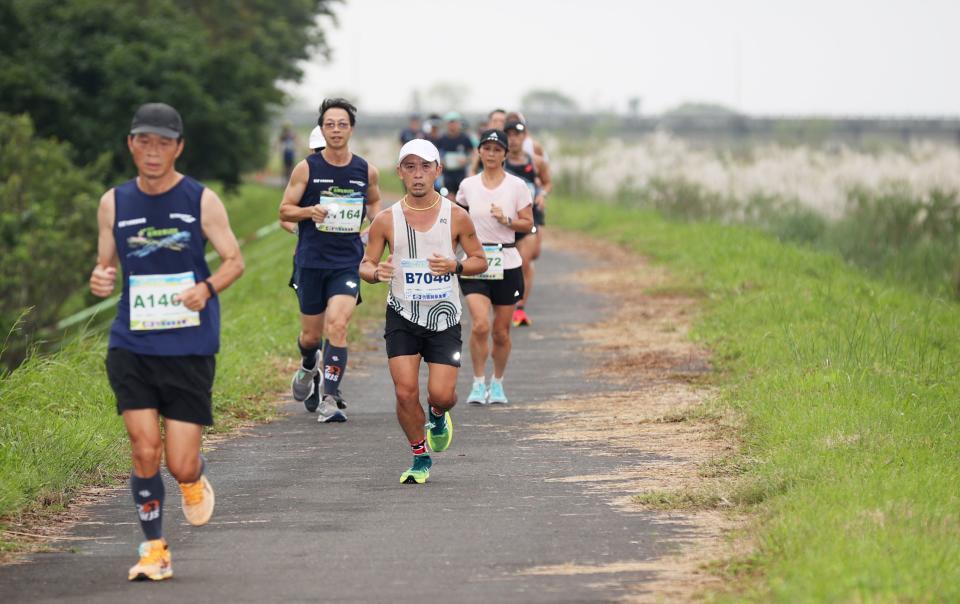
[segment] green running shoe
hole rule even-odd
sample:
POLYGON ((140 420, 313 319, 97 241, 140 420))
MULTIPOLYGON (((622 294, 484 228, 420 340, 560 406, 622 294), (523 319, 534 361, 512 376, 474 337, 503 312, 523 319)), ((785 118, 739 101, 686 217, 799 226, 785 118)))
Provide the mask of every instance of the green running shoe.
POLYGON ((401 484, 422 484, 426 482, 429 476, 429 471, 432 465, 432 461, 429 455, 416 455, 414 459, 412 467, 402 474, 400 480, 401 484))
POLYGON ((427 443, 433 452, 442 452, 449 448, 453 438, 454 428, 452 420, 449 411, 444 412, 444 416, 438 417, 434 416, 431 410, 430 415, 431 423, 427 431, 426 437, 427 443))

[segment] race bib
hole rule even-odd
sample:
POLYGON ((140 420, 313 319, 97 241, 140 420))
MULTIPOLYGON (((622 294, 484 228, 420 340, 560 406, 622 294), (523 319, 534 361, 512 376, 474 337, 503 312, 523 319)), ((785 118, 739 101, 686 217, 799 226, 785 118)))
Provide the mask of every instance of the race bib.
POLYGON ((443 161, 445 170, 461 170, 466 166, 468 159, 466 154, 462 152, 449 152, 444 155, 443 161))
POLYGON ((488 264, 487 271, 478 275, 460 277, 463 279, 495 280, 502 280, 504 276, 504 255, 502 245, 484 245, 483 248, 488 264))
POLYGON ((189 310, 181 302, 179 297, 182 292, 195 285, 194 272, 164 275, 133 275, 129 276, 130 327, 131 331, 138 331, 181 328, 201 325, 199 312, 189 310))
POLYGON ((400 265, 402 274, 404 290, 404 299, 410 301, 427 301, 444 300, 451 297, 453 280, 449 273, 441 276, 433 275, 426 259, 409 259, 402 259, 400 265))
POLYGON ((317 229, 323 232, 344 233, 359 233, 362 220, 364 199, 357 197, 331 197, 321 196, 320 205, 329 211, 323 223, 315 223, 317 229))

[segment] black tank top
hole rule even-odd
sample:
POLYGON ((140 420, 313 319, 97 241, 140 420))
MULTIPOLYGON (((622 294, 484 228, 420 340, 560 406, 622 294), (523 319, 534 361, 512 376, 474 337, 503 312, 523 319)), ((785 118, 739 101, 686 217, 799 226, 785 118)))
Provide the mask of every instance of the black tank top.
POLYGON ((535 198, 537 193, 537 183, 536 185, 537 173, 535 163, 529 154, 525 154, 526 162, 522 164, 517 164, 511 163, 508 158, 504 164, 504 170, 524 180, 531 192, 531 196, 535 198))

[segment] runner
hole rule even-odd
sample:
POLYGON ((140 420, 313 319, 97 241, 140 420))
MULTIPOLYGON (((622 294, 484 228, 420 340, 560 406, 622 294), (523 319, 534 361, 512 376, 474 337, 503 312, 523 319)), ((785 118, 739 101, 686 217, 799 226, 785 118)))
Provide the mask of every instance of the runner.
POLYGON ((503 130, 506 122, 506 117, 507 113, 504 109, 496 108, 489 113, 488 116, 487 125, 488 129, 503 130))
POLYGON ((530 132, 529 128, 522 113, 518 112, 510 112, 505 115, 506 122, 517 121, 524 123, 526 127, 526 136, 523 145, 523 151, 532 156, 538 156, 548 163, 551 160, 540 142, 535 139, 530 132))
POLYGON ((461 306, 456 276, 481 274, 488 267, 469 215, 437 193, 432 185, 442 171, 439 151, 427 140, 413 140, 404 145, 399 154, 397 172, 407 192, 400 202, 378 215, 371 226, 369 244, 359 270, 363 279, 371 283, 390 283, 387 302, 385 336, 388 362, 395 387, 397 418, 410 444, 414 458, 412 466, 401 475, 401 483, 425 483, 433 462, 428 451, 441 452, 448 448, 452 439, 454 426, 449 412, 456 403, 455 389, 461 356, 461 306), (418 377, 421 359, 428 363, 428 401, 430 424, 425 438, 425 415, 420 402, 418 377), (462 262, 456 259, 454 250, 459 244, 468 255, 462 262), (385 246, 389 246, 391 254, 385 261, 381 261, 385 246))
POLYGON ((531 233, 517 233, 517 248, 523 259, 524 292, 513 313, 512 321, 515 326, 525 326, 533 323, 525 311, 525 305, 532 292, 535 270, 534 261, 540 257, 543 227, 545 223, 545 202, 547 194, 553 189, 548 163, 540 156, 532 154, 524 150, 524 143, 529 140, 525 123, 517 120, 507 122, 506 127, 509 149, 504 166, 507 171, 521 178, 528 187, 533 197, 533 211, 534 227, 531 233))
POLYGON ((301 161, 294 170, 280 206, 280 220, 298 222, 298 240, 295 259, 297 292, 301 316, 301 332, 297 340, 302 362, 291 383, 294 400, 303 402, 308 412, 317 412, 320 423, 346 421, 345 403, 339 393, 347 365, 347 328, 355 308, 360 303, 358 266, 363 256, 363 246, 360 236, 361 225, 366 215, 375 216, 380 206, 379 176, 375 167, 349 150, 349 143, 356 120, 356 108, 344 98, 332 98, 323 100, 318 121, 326 143, 325 148, 301 161), (323 347, 322 398, 310 397, 319 385, 320 346, 325 333, 327 338, 323 347))
POLYGON ((297 136, 289 122, 286 122, 283 126, 277 141, 278 145, 280 149, 284 172, 284 178, 289 179, 293 168, 293 164, 297 145, 297 136))
POLYGON ((212 515, 215 499, 200 452, 203 426, 213 425, 211 392, 215 373, 215 355, 219 349, 220 308, 217 295, 243 274, 243 260, 223 203, 213 191, 175 170, 175 162, 184 149, 182 119, 175 109, 163 103, 148 103, 136 110, 127 143, 139 176, 104 193, 98 211, 98 259, 90 278, 91 293, 108 298, 115 289, 118 261, 122 270, 122 293, 109 338, 105 369, 131 443, 133 467, 129 484, 146 540, 139 547, 139 562, 129 569, 128 580, 160 580, 172 577, 171 555, 161 529, 165 489, 159 470, 162 454, 166 457, 168 469, 181 486, 183 512, 190 525, 204 525, 212 515), (223 261, 212 276, 204 258, 204 246, 208 239, 223 261))
POLYGON ((462 131, 462 117, 458 112, 452 111, 444 115, 447 131, 437 140, 436 145, 441 154, 443 167, 442 178, 442 185, 447 189, 445 195, 454 200, 461 181, 473 172, 472 166, 476 159, 476 150, 473 142, 467 134, 462 131))
POLYGON ((467 401, 474 404, 506 404, 508 400, 502 383, 511 348, 510 330, 512 314, 516 303, 523 295, 522 259, 516 248, 515 240, 516 234, 530 231, 533 225, 532 196, 523 180, 504 171, 504 163, 508 146, 506 134, 501 130, 487 130, 480 137, 480 154, 483 164, 483 172, 463 180, 456 202, 468 209, 483 245, 490 267, 479 278, 471 279, 465 276, 460 279, 460 285, 466 299, 472 322, 470 345, 474 382, 467 401), (494 369, 489 388, 485 385, 485 366, 488 355, 492 356, 494 369), (488 341, 492 333, 493 342, 492 353, 488 341), (491 307, 493 311, 492 331, 490 317, 491 307))
POLYGON ((424 137, 423 127, 420 116, 421 115, 415 113, 410 115, 408 125, 408 127, 402 130, 399 136, 399 140, 402 145, 411 140, 424 137))

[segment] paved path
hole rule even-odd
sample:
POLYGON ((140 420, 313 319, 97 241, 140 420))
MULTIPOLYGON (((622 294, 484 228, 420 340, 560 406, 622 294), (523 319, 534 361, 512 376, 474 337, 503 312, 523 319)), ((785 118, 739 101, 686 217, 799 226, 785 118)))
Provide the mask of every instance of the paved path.
MULTIPOLYGON (((344 392, 350 402, 348 423, 322 426, 291 401, 284 405, 285 416, 244 436, 222 444, 208 455, 210 476, 218 494, 217 511, 209 526, 193 529, 182 520, 177 486, 167 477, 166 533, 173 553, 175 579, 157 584, 129 584, 124 580, 141 536, 127 492, 113 496, 93 507, 88 521, 72 530, 74 553, 35 554, 29 564, 0 568, 0 602, 280 602, 605 602, 624 597, 627 584, 642 584, 652 578, 641 572, 555 576, 521 574, 530 567, 561 564, 600 565, 626 560, 643 562, 672 550, 669 540, 683 533, 684 527, 641 513, 623 513, 581 484, 556 479, 609 472, 641 458, 621 452, 601 456, 603 442, 586 451, 583 446, 524 439, 551 415, 525 408, 530 403, 590 392, 603 386, 585 378, 588 361, 573 325, 587 321, 608 301, 577 291, 563 275, 584 265, 567 253, 550 249, 538 265, 540 272, 532 312, 534 327, 515 331, 513 357, 505 385, 513 403, 507 407, 458 406, 454 413, 456 432, 452 449, 436 456, 430 480, 425 486, 400 485, 399 475, 409 462, 408 447, 394 417, 392 392, 381 338, 376 337, 377 351, 353 354, 344 392)), ((462 399, 469 389, 470 373, 466 361, 458 391, 462 399)))

